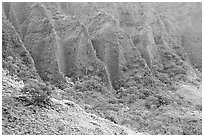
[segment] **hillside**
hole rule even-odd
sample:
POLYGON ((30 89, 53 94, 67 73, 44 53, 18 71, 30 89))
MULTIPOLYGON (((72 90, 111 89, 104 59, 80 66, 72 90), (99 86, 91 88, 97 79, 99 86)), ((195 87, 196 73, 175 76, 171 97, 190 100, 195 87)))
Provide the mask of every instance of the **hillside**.
POLYGON ((202 135, 202 129, 202 49, 202 3, 60 3, 54 2, 50 3, 26 2, 17 3, 13 2, 2 2, 2 9, 2 130, 4 135, 13 134, 19 135, 26 134, 46 134, 53 135, 60 134, 67 135, 92 134, 97 135, 101 134, 105 135, 114 134, 119 135, 140 134, 191 135, 202 135))

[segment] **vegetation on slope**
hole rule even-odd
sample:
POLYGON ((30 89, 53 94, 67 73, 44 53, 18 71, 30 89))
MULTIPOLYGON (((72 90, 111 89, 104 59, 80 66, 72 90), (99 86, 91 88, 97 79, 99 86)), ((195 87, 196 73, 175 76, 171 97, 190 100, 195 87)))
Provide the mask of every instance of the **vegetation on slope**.
POLYGON ((187 135, 202 135, 202 118, 201 73, 192 67, 185 52, 185 47, 171 36, 176 34, 165 20, 165 16, 158 17, 156 12, 151 13, 152 6, 149 7, 144 4, 134 4, 130 5, 121 3, 111 5, 90 3, 91 4, 77 5, 68 3, 63 6, 58 3, 30 3, 19 5, 15 3, 4 4, 2 35, 2 45, 3 49, 2 54, 3 74, 2 79, 3 83, 2 92, 2 120, 3 134, 98 134, 135 134, 138 132, 150 134, 187 135), (26 7, 26 13, 24 19, 19 12, 19 7, 26 7), (72 8, 80 9, 76 14, 72 8), (71 10, 69 12, 66 6, 69 6, 71 10), (18 11, 18 14, 14 15, 14 11, 18 11), (138 11, 133 10, 135 5, 138 11), (75 17, 69 16, 72 12, 75 17), (166 23, 162 28, 162 23, 166 23), (138 16, 139 20, 134 17, 138 16))

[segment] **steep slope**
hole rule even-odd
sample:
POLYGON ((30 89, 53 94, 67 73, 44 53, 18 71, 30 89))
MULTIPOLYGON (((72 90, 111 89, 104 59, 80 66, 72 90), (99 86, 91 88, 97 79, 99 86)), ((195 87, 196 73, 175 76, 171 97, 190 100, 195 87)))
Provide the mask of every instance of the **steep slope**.
POLYGON ((172 28, 173 26, 174 34, 174 38, 177 38, 180 42, 180 43, 187 53, 189 59, 192 65, 201 71, 201 66, 202 62, 201 58, 202 54, 202 28, 201 30, 202 24, 202 7, 201 9, 202 4, 198 2, 199 3, 174 3, 168 4, 168 5, 164 3, 156 4, 154 5, 157 12, 162 17, 161 20, 163 21, 164 25, 166 28, 171 27, 170 31, 172 32, 172 28), (164 8, 165 9, 167 10, 165 12, 164 8))
MULTIPOLYGON (((113 79, 119 79, 118 73, 119 75, 120 68, 109 59, 96 61, 98 60, 95 54, 100 54, 95 52, 91 40, 97 42, 95 35, 99 35, 103 33, 109 33, 111 27, 114 26, 116 27, 114 31, 119 31, 132 38, 127 42, 132 43, 133 41, 137 53, 132 53, 135 55, 139 53, 138 59, 142 57, 147 64, 152 74, 165 84, 172 85, 172 81, 177 81, 179 80, 192 82, 197 81, 197 75, 191 66, 191 61, 193 57, 185 51, 182 42, 183 34, 176 31, 182 32, 181 31, 175 18, 164 12, 159 13, 162 4, 138 3, 134 3, 130 4, 126 3, 114 3, 108 6, 104 3, 104 5, 100 3, 63 3, 33 3, 24 3, 20 4, 14 3, 5 3, 5 8, 10 10, 5 10, 7 17, 14 25, 17 31, 21 30, 20 36, 22 35, 25 45, 31 53, 35 62, 41 62, 36 64, 36 68, 42 78, 43 79, 52 83, 61 83, 58 81, 63 81, 61 74, 71 77, 83 77, 89 70, 97 70, 93 66, 93 64, 99 64, 101 72, 106 77, 102 78, 106 86, 111 87, 110 81, 114 85, 118 81, 113 79), (19 7, 23 7, 27 10, 21 14, 25 14, 24 19, 19 12, 19 7), (69 9, 70 11, 66 11, 68 7, 75 8, 76 11, 69 9), (35 24, 39 24, 39 27, 31 27, 35 24), (30 49, 34 43, 36 48, 30 49), (16 11, 16 15, 13 14, 12 10, 16 11), (45 53, 41 53, 38 51, 46 51, 45 53), (55 80, 51 77, 59 77, 55 80), (107 22, 111 22, 114 24, 111 25, 107 22), (175 28, 172 24, 174 24, 177 23, 175 28), (110 10, 110 8, 114 8, 116 10, 110 10), (40 18, 44 18, 41 23, 40 18), (90 52, 85 57, 86 52, 90 52), (52 65, 48 65, 51 60, 52 65), (112 67, 108 65, 116 66, 118 67, 112 67), (154 10, 157 6, 158 10, 154 10), (15 25, 17 21, 19 25, 15 25), (48 44, 52 42, 52 46, 48 44), (46 55, 48 59, 44 59, 46 55), (103 13, 108 13, 107 16, 103 13), (36 35, 36 30, 39 33, 36 35), (118 78, 112 78, 117 76, 118 78), (85 11, 83 11, 83 6, 85 11), (44 47, 39 45, 44 45, 44 47)), ((110 56, 108 57, 114 60, 120 62, 125 60, 121 48, 114 48, 120 38, 117 35, 116 43, 110 43, 111 46, 106 46, 111 49, 106 50, 110 56), (115 59, 118 55, 119 59, 115 59)), ((168 8, 168 12, 170 12, 173 4, 169 6, 164 4, 168 8)), ((127 43, 123 39, 121 43, 127 43)), ((112 40, 116 38, 108 38, 112 40)), ((99 47, 103 50, 102 46, 99 47)), ((57 85, 63 85, 62 83, 57 85)))
POLYGON ((202 134, 202 106, 201 71, 202 65, 201 14, 201 3, 164 3, 54 3, 44 2, 14 3, 3 3, 2 23, 3 71, 3 134, 131 134, 137 132, 152 134, 202 134), (27 119, 31 120, 24 124, 20 122, 27 119), (28 128, 28 124, 35 125, 28 128))
POLYGON ((121 87, 127 87, 132 78, 134 81, 134 77, 138 77, 142 78, 147 77, 150 79, 154 79, 153 78, 149 78, 151 77, 150 70, 146 63, 146 62, 141 56, 139 52, 135 46, 134 45, 129 35, 119 28, 118 24, 118 20, 113 17, 112 15, 108 14, 105 12, 101 12, 96 15, 93 19, 90 19, 89 28, 89 32, 92 38, 92 41, 97 57, 105 63, 109 72, 111 81, 115 89, 119 89, 121 87), (149 74, 150 77, 148 77, 149 74))
POLYGON ((76 78, 82 78, 85 76, 89 78, 95 75, 102 79, 101 80, 101 81, 106 87, 111 88, 109 77, 107 72, 106 67, 96 56, 95 52, 85 25, 77 20, 73 19, 69 17, 62 17, 58 16, 59 14, 57 7, 57 5, 49 3, 44 3, 45 6, 48 11, 50 16, 53 20, 54 27, 58 36, 59 36, 61 45, 62 54, 60 55, 64 61, 61 63, 62 69, 62 71, 66 76, 76 78), (52 11, 56 11, 56 13, 54 12, 52 11))
POLYGON ((36 69, 40 77, 45 81, 49 81, 57 86, 63 88, 63 84, 65 80, 63 76, 59 71, 59 67, 57 58, 56 53, 57 55, 58 39, 53 29, 51 22, 48 17, 46 11, 43 6, 39 3, 35 3, 31 5, 33 6, 32 7, 30 16, 28 16, 28 22, 29 20, 27 31, 24 37, 25 48, 26 47, 30 53, 35 63, 36 69))
POLYGON ((3 56, 2 85, 2 119, 3 135, 9 135, 13 134, 18 135, 23 135, 27 134, 32 135, 41 135, 45 134, 50 135, 54 135, 58 134, 65 135, 83 134, 81 135, 92 134, 104 134, 109 135, 113 134, 115 135, 119 134, 123 135, 128 134, 140 134, 134 132, 127 128, 114 124, 114 123, 96 116, 96 115, 86 113, 81 107, 73 102, 66 100, 60 100, 54 99, 60 96, 57 94, 60 89, 58 89, 48 83, 46 84, 42 81, 36 72, 35 67, 35 63, 32 59, 29 52, 28 52, 15 29, 8 21, 4 15, 3 18, 3 24, 2 29, 3 41, 2 45, 3 49, 3 56), (47 98, 51 103, 43 104, 47 102, 47 98), (51 92, 51 95, 47 94, 51 92))
MULTIPOLYGON (((143 59, 145 59, 152 73, 160 80, 168 86, 169 84, 173 84, 173 81, 186 81, 187 78, 191 83, 195 81, 199 77, 193 69, 189 60, 190 55, 188 55, 184 48, 182 44, 180 29, 176 23, 175 28, 172 24, 174 23, 172 17, 164 11, 163 12, 159 11, 163 8, 161 3, 156 4, 156 3, 150 4, 152 3, 133 3, 130 5, 126 3, 119 3, 118 6, 119 19, 120 27, 124 29, 128 33, 129 33, 135 45, 139 51, 143 59), (156 9, 160 7, 160 10, 156 9), (119 7, 123 4, 124 6, 119 7)), ((168 4, 165 5, 168 7, 168 4)))
POLYGON ((3 135, 104 135, 102 134, 109 135, 125 135, 129 134, 134 135, 141 133, 136 133, 124 127, 115 124, 107 120, 100 118, 95 115, 86 113, 80 106, 70 101, 66 100, 57 100, 51 97, 52 106, 48 107, 42 107, 33 105, 29 106, 25 106, 25 100, 19 100, 23 93, 22 90, 25 85, 18 77, 10 76, 7 70, 3 70, 3 77, 2 81, 3 83, 2 98, 3 96, 2 105, 2 127, 3 135))
POLYGON ((26 79, 32 78, 36 78, 39 80, 41 80, 37 73, 36 74, 35 66, 34 62, 28 51, 25 47, 24 44, 20 38, 20 37, 13 26, 9 22, 6 18, 7 17, 3 16, 2 23, 2 62, 3 68, 6 68, 10 70, 10 74, 13 75, 15 74, 21 78, 21 79, 26 81, 26 79))

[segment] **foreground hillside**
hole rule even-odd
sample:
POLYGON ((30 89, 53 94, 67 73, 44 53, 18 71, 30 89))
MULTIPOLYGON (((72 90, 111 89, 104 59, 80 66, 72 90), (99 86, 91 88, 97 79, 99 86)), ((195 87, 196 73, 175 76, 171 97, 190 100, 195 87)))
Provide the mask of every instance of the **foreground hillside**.
MULTIPOLYGON (((29 106, 25 103, 29 103, 25 95, 23 88, 29 85, 24 85, 22 81, 17 77, 12 76, 8 75, 8 71, 3 71, 3 80, 2 78, 3 86, 3 94, 2 92, 3 102, 2 106, 3 124, 2 122, 3 131, 2 129, 4 135, 12 134, 12 135, 16 134, 21 135, 25 134, 30 135, 64 135, 85 135, 89 134, 96 135, 104 135, 102 134, 111 135, 125 135, 129 134, 134 135, 140 134, 132 131, 124 127, 115 124, 107 120, 101 118, 93 114, 89 114, 84 111, 81 107, 73 102, 66 100, 58 100, 54 98, 51 98, 51 104, 44 106, 43 102, 38 102, 34 105, 29 106)), ((37 88, 38 84, 34 85, 33 89, 37 88)), ((43 85, 41 82, 41 86, 43 85)))
POLYGON ((27 3, 3 3, 2 26, 2 63, 3 67, 2 78, 2 128, 3 134, 98 134, 184 134, 198 135, 202 134, 202 95, 201 82, 202 58, 201 3, 180 3, 176 5, 172 3, 77 3, 27 3))

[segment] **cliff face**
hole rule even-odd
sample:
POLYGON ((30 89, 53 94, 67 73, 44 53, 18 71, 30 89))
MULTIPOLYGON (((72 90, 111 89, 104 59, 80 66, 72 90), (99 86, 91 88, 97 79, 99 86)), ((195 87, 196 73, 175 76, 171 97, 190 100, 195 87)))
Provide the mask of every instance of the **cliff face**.
POLYGON ((10 75, 14 75, 16 74, 24 80, 31 78, 35 78, 39 80, 41 80, 41 79, 36 72, 35 65, 35 64, 32 57, 31 57, 29 52, 26 48, 19 35, 15 28, 12 25, 6 18, 5 14, 3 14, 2 21, 2 62, 3 68, 11 69, 10 75))
POLYGON ((168 30, 174 33, 174 37, 178 37, 177 38, 180 42, 179 44, 184 48, 188 55, 188 57, 192 65, 200 69, 200 65, 202 61, 200 60, 202 55, 202 39, 201 41, 202 33, 202 8, 201 3, 172 3, 169 5, 164 4, 160 5, 157 5, 156 8, 162 14, 164 14, 164 10, 161 9, 164 7, 167 9, 166 14, 166 18, 167 19, 163 18, 164 26, 167 26, 166 29, 169 25, 171 28, 171 30, 168 30))
POLYGON ((184 74, 188 70, 192 77, 196 77, 193 71, 192 67, 199 67, 201 56, 201 47, 199 39, 201 32, 199 28, 201 24, 199 20, 200 16, 199 10, 194 11, 195 7, 200 7, 199 3, 191 5, 185 4, 177 9, 178 13, 171 10, 176 10, 174 4, 166 5, 162 3, 155 4, 147 3, 114 3, 108 6, 104 3, 20 3, 4 3, 3 5, 5 14, 8 20, 12 23, 34 60, 36 69, 43 80, 50 81, 54 84, 58 81, 63 81, 63 75, 70 77, 80 77, 87 74, 87 68, 97 69, 92 66, 99 63, 106 76, 104 80, 110 86, 111 82, 113 87, 118 87, 117 84, 124 72, 120 71, 129 64, 133 65, 129 58, 135 58, 134 64, 139 62, 135 60, 142 60, 145 67, 141 67, 147 71, 151 71, 152 74, 161 80, 160 75, 166 75, 169 80, 178 74, 184 74), (186 38, 192 35, 197 41, 186 38), (192 20, 197 20, 197 24, 194 26, 192 20), (188 10, 182 14, 180 12, 187 8, 188 10), (180 25, 188 20, 187 24, 182 26, 180 25), (54 80, 57 76, 59 80, 54 80), (184 18, 180 16, 189 16, 184 18), (185 32, 192 29, 193 31, 185 32), (26 10, 19 10, 23 8, 26 10), (195 42, 198 44, 192 44, 195 42), (172 12, 176 15, 171 14, 172 12), (194 45, 197 47, 193 48, 194 45))
MULTIPOLYGON (((90 111, 98 114, 115 122, 129 126, 133 129, 139 127, 128 122, 135 113, 140 113, 134 106, 144 109, 141 104, 145 105, 145 109, 151 109, 152 103, 158 108, 170 105, 172 110, 175 102, 179 104, 179 97, 185 94, 182 85, 188 85, 200 88, 201 82, 202 58, 202 12, 201 3, 53 3, 23 2, 19 3, 7 2, 2 3, 2 45, 3 69, 10 71, 9 75, 16 75, 26 83, 31 79, 35 79, 40 82, 45 82, 63 90, 73 97, 70 99, 81 105, 88 103, 92 108, 90 111), (124 121, 120 120, 115 120, 120 118, 120 111, 107 107, 104 111, 103 104, 98 111, 94 103, 101 101, 109 103, 118 107, 121 102, 137 112, 131 113, 129 118, 129 111, 123 113, 128 116, 124 121), (112 118, 108 117, 113 110, 117 118, 112 118), (127 102, 133 103, 134 105, 130 106, 127 102), (167 99, 176 97, 176 100, 167 99)), ((196 98, 192 98, 185 97, 192 102, 198 98, 199 101, 191 106, 197 107, 195 111, 199 110, 200 102, 199 94, 195 93, 196 98)), ((152 131, 153 134, 158 134, 152 131)))

